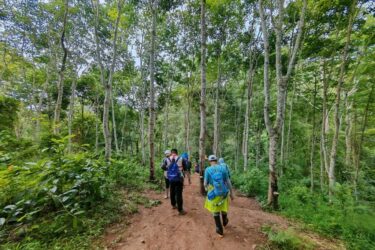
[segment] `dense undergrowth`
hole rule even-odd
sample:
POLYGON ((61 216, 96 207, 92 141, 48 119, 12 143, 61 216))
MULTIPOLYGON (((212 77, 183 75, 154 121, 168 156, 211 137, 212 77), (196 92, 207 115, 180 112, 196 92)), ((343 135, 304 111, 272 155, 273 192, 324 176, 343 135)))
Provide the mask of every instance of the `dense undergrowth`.
MULTIPOLYGON (((301 181, 290 181, 286 178, 280 178, 280 196, 279 200, 280 206, 280 213, 284 216, 302 221, 306 227, 326 236, 343 240, 348 249, 375 249, 375 210, 373 206, 363 201, 355 201, 351 185, 337 183, 334 197, 330 203, 327 194, 323 194, 319 191, 311 192, 306 180, 301 179, 301 181)), ((259 169, 254 168, 244 173, 235 170, 232 175, 232 181, 235 187, 248 196, 255 197, 264 205, 266 204, 267 188, 267 167, 259 169)), ((279 239, 285 240, 286 236, 281 234, 281 236, 272 232, 268 234, 280 249, 285 249, 282 242, 278 242, 279 239)), ((283 243, 288 245, 293 243, 293 241, 287 240, 283 243)))
POLYGON ((0 142, 0 239, 1 249, 79 249, 92 248, 91 239, 102 234, 105 225, 118 219, 121 214, 137 212, 137 204, 143 204, 151 206, 154 202, 142 197, 139 192, 146 188, 158 188, 158 186, 147 181, 148 175, 148 169, 140 166, 139 162, 133 159, 124 159, 116 156, 109 165, 102 157, 82 148, 77 153, 67 154, 67 138, 57 139, 52 139, 47 148, 39 149, 25 141, 16 140, 11 136, 3 133, 0 142))

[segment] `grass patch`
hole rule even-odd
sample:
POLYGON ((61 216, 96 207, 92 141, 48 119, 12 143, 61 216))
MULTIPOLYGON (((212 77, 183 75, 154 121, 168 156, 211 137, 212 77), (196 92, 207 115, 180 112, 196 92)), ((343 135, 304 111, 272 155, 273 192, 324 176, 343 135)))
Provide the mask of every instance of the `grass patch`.
POLYGON ((312 250, 316 247, 315 243, 308 239, 297 234, 293 229, 289 229, 285 230, 275 229, 268 225, 262 226, 262 232, 266 234, 268 238, 268 244, 264 246, 264 249, 290 250, 312 250))

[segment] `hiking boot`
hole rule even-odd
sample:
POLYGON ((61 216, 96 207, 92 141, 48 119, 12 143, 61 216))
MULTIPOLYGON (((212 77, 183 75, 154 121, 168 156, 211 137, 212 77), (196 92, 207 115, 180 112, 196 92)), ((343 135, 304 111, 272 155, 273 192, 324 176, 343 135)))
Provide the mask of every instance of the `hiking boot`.
POLYGON ((183 211, 179 211, 179 215, 186 215, 188 213, 186 211, 182 210, 183 211))
POLYGON ((223 225, 225 228, 229 222, 227 215, 227 214, 222 213, 222 217, 223 225))
POLYGON ((216 227, 216 233, 219 234, 222 238, 223 234, 223 227, 221 223, 221 219, 220 216, 214 216, 216 227))
POLYGON ((177 206, 172 206, 172 209, 177 209, 177 206))

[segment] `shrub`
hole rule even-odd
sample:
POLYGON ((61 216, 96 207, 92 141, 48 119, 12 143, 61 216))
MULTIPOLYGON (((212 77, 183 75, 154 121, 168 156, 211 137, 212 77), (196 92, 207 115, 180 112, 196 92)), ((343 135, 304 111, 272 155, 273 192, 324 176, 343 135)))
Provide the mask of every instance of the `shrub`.
POLYGON ((262 231, 267 235, 270 246, 271 245, 272 249, 289 250, 307 250, 311 249, 311 250, 315 248, 315 245, 309 240, 305 238, 303 238, 290 229, 284 230, 275 230, 268 226, 263 226, 262 231))
POLYGON ((233 171, 231 179, 234 186, 240 190, 241 192, 250 197, 256 197, 260 199, 260 200, 264 200, 266 199, 268 183, 267 184, 268 177, 267 179, 267 174, 265 173, 261 170, 257 168, 254 168, 246 172, 233 171))

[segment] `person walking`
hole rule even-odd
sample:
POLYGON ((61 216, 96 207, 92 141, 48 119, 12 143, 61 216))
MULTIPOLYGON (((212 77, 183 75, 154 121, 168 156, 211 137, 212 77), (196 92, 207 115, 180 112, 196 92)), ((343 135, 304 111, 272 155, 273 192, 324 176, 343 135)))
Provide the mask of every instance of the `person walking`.
POLYGON ((204 205, 207 210, 213 214, 214 219, 216 227, 216 233, 223 238, 224 232, 223 226, 225 227, 229 222, 228 217, 229 199, 228 197, 229 195, 232 201, 234 199, 231 182, 229 178, 229 174, 227 170, 224 166, 218 164, 216 155, 210 155, 208 159, 210 166, 205 170, 204 177, 204 184, 207 194, 204 205))
POLYGON ((171 204, 173 209, 177 208, 179 213, 179 215, 185 215, 186 213, 183 208, 183 184, 184 180, 183 171, 183 162, 182 157, 178 156, 178 152, 176 148, 171 150, 171 155, 169 158, 170 162, 171 162, 168 168, 167 175, 169 180, 170 186, 170 198, 171 204))
POLYGON ((190 186, 191 183, 191 172, 192 164, 190 160, 189 161, 189 157, 188 153, 185 153, 181 154, 181 156, 183 159, 183 163, 182 161, 184 170, 184 175, 188 180, 190 186))
POLYGON ((167 174, 168 166, 169 166, 171 162, 169 158, 171 154, 171 150, 166 150, 164 153, 165 157, 162 162, 161 167, 162 168, 164 172, 165 186, 165 194, 164 198, 167 199, 169 198, 169 189, 170 185, 169 180, 167 174))

